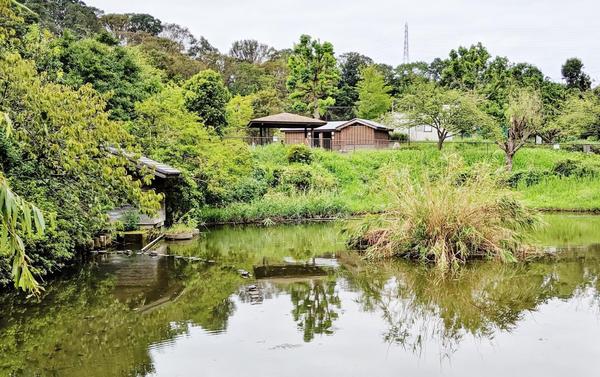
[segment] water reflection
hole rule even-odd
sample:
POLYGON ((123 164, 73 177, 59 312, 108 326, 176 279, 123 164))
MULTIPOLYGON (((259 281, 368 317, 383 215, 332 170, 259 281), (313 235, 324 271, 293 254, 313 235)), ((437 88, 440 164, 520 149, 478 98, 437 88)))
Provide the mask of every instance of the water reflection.
MULTIPOLYGON (((513 353, 532 354, 531 342, 542 348, 540 339, 550 339, 546 357, 560 357, 575 360, 580 375, 590 372, 600 353, 597 343, 585 343, 600 336, 600 277, 600 247, 585 220, 579 226, 576 220, 549 218, 561 226, 540 233, 545 245, 554 245, 565 250, 552 258, 516 265, 481 262, 467 266, 459 275, 443 278, 430 269, 403 261, 368 263, 344 249, 335 224, 321 224, 267 228, 225 228, 209 233, 193 243, 167 245, 166 252, 202 257, 215 263, 190 263, 181 259, 117 255, 101 257, 78 273, 51 284, 41 303, 26 303, 12 295, 0 295, 0 375, 29 376, 149 376, 198 375, 200 364, 207 375, 264 374, 264 362, 268 360, 275 374, 294 376, 329 373, 353 375, 440 374, 439 355, 453 359, 442 368, 445 375, 501 374, 506 369, 488 370, 484 365, 498 359, 507 367, 521 365, 513 353), (251 270, 255 264, 301 263, 302 259, 328 267, 326 276, 265 279, 243 279, 237 271, 241 268, 251 270), (513 338, 539 323, 545 323, 545 318, 560 318, 544 328, 542 337, 513 338), (498 341, 500 346, 489 349, 480 342, 498 341), (308 360, 303 368, 292 368, 300 360, 308 360), (473 354, 488 355, 477 362, 473 354), (565 242, 567 231, 573 242, 565 242)), ((534 374, 557 372, 551 364, 538 366, 534 374)))

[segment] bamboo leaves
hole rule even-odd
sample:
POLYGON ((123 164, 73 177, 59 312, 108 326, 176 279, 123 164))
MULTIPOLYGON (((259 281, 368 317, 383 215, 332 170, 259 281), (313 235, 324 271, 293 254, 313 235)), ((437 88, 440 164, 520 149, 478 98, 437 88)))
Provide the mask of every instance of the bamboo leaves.
POLYGON ((39 293, 41 288, 32 273, 29 264, 29 259, 26 253, 22 236, 41 235, 45 232, 46 226, 42 212, 34 205, 26 201, 11 190, 4 176, 0 175, 0 255, 7 257, 12 258, 12 277, 16 288, 35 293, 39 293))

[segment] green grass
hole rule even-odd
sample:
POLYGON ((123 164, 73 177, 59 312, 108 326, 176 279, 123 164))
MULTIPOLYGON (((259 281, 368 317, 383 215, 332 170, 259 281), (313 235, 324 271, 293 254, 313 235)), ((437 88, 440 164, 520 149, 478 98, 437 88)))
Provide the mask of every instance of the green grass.
MULTIPOLYGON (((412 144, 397 150, 366 150, 344 153, 313 149, 313 162, 308 166, 313 176, 314 183, 310 190, 300 192, 276 186, 272 181, 276 172, 291 166, 287 159, 288 147, 278 144, 252 148, 253 166, 264 173, 265 180, 270 180, 267 193, 245 202, 233 203, 220 207, 205 208, 200 211, 199 220, 204 223, 245 222, 259 222, 266 219, 275 221, 347 216, 351 214, 373 213, 388 210, 392 206, 389 193, 385 191, 385 178, 390 170, 405 168, 415 177, 436 167, 444 154, 454 154, 463 159, 467 166, 483 162, 502 170, 504 162, 503 153, 494 145, 473 145, 447 143, 441 153, 433 144, 412 144), (318 177, 327 182, 333 181, 335 185, 320 186, 318 177)), ((524 148, 515 156, 513 172, 526 171, 540 172, 549 175, 532 185, 518 184, 515 189, 528 206, 535 209, 574 210, 600 210, 600 174, 583 177, 561 177, 551 172, 556 163, 568 159, 574 159, 586 164, 600 166, 600 156, 545 148, 524 148)))
POLYGON ((597 177, 584 177, 586 178, 572 177, 565 178, 557 177, 549 177, 538 184, 531 186, 518 188, 525 203, 532 208, 550 210, 596 211, 600 211, 600 179, 597 177))

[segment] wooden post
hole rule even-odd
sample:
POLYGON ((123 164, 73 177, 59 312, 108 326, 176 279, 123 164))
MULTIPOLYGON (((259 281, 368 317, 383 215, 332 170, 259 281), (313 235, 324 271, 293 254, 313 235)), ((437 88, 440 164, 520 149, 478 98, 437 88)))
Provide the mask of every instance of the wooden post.
POLYGON ((308 142, 308 139, 307 141, 308 135, 308 130, 306 126, 304 129, 304 135, 305 141, 304 139, 305 146, 308 142))

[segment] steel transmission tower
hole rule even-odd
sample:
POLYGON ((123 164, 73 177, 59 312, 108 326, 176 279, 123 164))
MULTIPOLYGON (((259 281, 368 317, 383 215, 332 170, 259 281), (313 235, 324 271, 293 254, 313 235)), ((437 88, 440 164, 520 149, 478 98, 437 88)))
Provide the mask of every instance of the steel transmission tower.
POLYGON ((404 64, 408 64, 410 62, 409 53, 409 38, 408 27, 408 23, 405 23, 405 30, 404 45, 403 62, 404 64))

